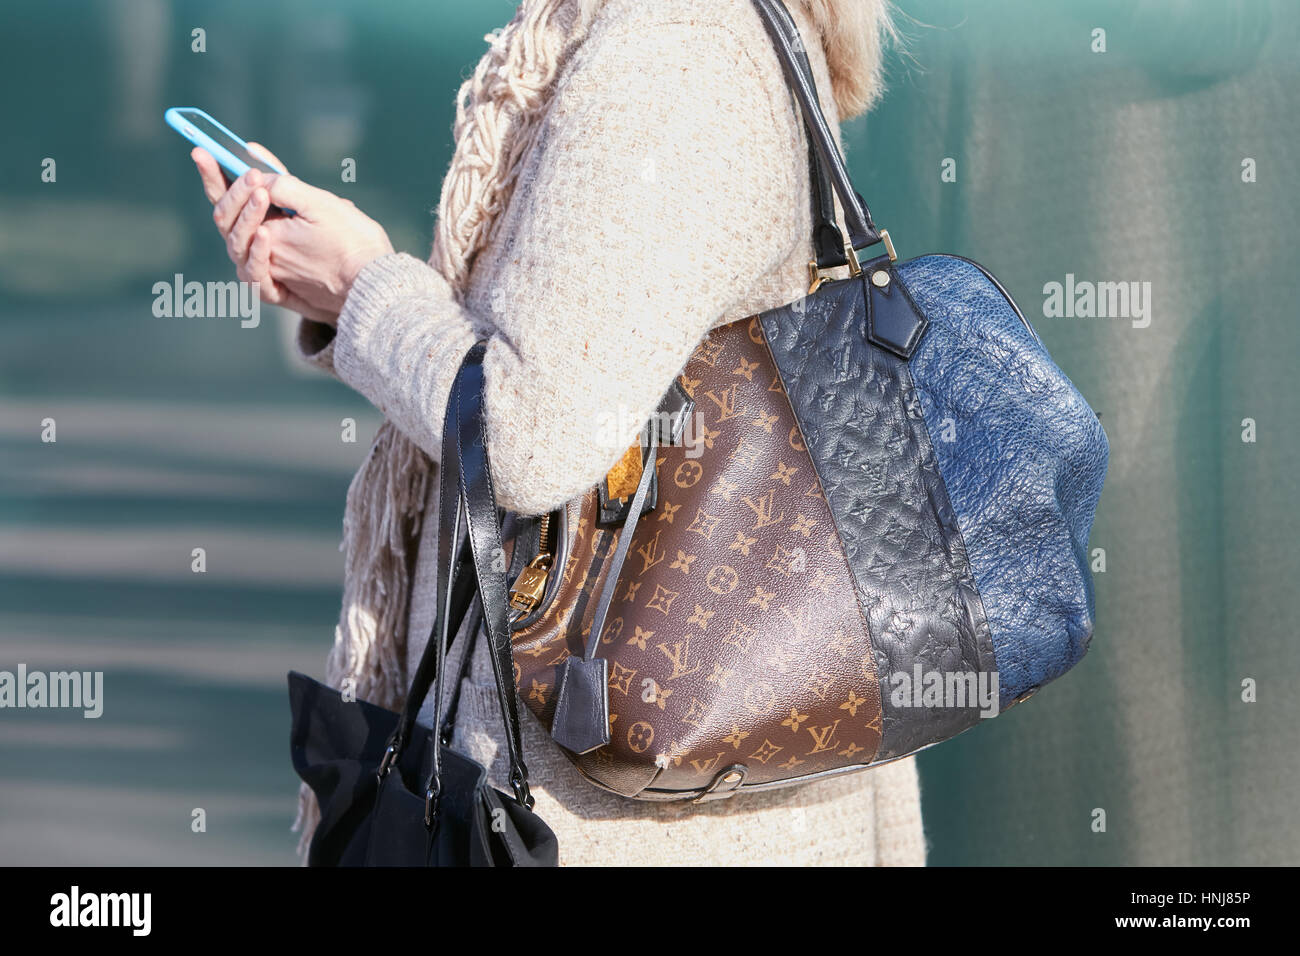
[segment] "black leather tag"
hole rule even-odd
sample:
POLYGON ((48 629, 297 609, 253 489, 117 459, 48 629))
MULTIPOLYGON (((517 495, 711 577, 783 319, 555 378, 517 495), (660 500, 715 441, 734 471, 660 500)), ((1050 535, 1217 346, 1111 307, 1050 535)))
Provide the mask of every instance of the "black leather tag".
POLYGON ((575 754, 584 754, 608 743, 610 739, 608 711, 608 691, 607 664, 604 658, 584 659, 576 656, 567 658, 562 666, 551 733, 556 742, 575 754))
POLYGON ((910 358, 920 341, 929 322, 916 306, 904 283, 886 255, 863 264, 861 280, 864 285, 864 297, 867 307, 867 328, 869 341, 904 359, 910 358))

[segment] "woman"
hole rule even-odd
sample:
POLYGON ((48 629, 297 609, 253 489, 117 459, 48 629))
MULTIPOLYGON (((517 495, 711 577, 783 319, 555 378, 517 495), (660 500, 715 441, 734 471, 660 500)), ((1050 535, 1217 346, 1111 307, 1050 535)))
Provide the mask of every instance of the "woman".
MULTIPOLYGON (((430 262, 394 252, 383 228, 345 200, 286 176, 247 173, 227 190, 214 161, 199 149, 193 155, 240 279, 259 282, 264 300, 302 313, 299 344, 312 361, 364 394, 388 417, 349 492, 345 520, 347 568, 342 615, 327 675, 332 684, 352 677, 359 697, 396 709, 433 620, 436 484, 430 481, 451 376, 471 343, 487 337, 487 435, 502 508, 537 515, 579 495, 603 477, 636 437, 596 427, 598 411, 624 423, 644 422, 707 330, 790 301, 806 289, 811 219, 806 139, 776 56, 750 0, 525 0, 460 92, 452 164, 444 182, 430 262), (268 218, 271 204, 296 210, 294 218, 268 218), (418 533, 413 572, 406 545, 418 533)), ((920 864, 924 859, 915 768, 909 759, 865 773, 702 805, 646 804, 599 791, 583 780, 538 722, 525 713, 524 743, 538 812, 556 833, 563 863, 789 863, 920 864)), ((866 109, 879 92, 880 37, 889 30, 883 0, 790 0, 831 120, 866 109)), ((478 642, 462 691, 454 746, 488 766, 496 784, 505 789, 500 716, 484 642, 478 642)), ((309 833, 315 809, 306 796, 302 817, 309 833)))

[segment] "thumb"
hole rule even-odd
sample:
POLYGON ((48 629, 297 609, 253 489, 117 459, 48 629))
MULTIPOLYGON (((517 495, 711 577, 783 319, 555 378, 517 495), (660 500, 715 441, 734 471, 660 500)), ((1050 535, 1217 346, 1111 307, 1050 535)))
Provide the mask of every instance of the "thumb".
POLYGON ((259 143, 252 141, 248 141, 245 145, 249 148, 250 152, 282 170, 287 171, 287 165, 283 162, 264 146, 259 143))
POLYGON ((266 186, 272 203, 283 208, 290 208, 300 215, 306 215, 310 220, 312 211, 318 207, 320 195, 323 191, 307 184, 292 175, 285 174, 271 176, 266 186))

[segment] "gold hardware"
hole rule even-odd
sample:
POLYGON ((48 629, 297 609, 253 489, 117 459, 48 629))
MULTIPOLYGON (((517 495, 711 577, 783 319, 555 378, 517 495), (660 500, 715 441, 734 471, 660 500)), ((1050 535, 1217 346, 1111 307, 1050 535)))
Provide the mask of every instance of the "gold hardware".
POLYGON ((891 262, 896 261, 897 257, 893 243, 887 229, 881 229, 879 234, 882 242, 885 246, 888 255, 891 262))
POLYGON ((861 275, 862 271, 857 255, 850 242, 845 242, 845 251, 851 277, 857 277, 861 275))
POLYGON ((807 294, 812 294, 817 290, 824 280, 824 276, 820 273, 815 259, 808 262, 810 285, 807 294))
POLYGON ((888 286, 890 279, 888 272, 884 270, 876 270, 871 277, 872 284, 882 289, 888 286))
MULTIPOLYGON (((856 251, 852 246, 851 242, 846 242, 844 248, 850 277, 857 277, 862 275, 862 268, 856 251)), ((828 277, 824 271, 818 269, 816 261, 810 259, 808 268, 810 285, 807 294, 813 294, 828 277)), ((896 252, 890 236, 887 230, 882 229, 878 232, 891 262, 896 261, 896 252)), ((888 273, 884 284, 873 277, 872 281, 879 287, 884 287, 888 280, 888 273)))
POLYGON ((516 611, 530 612, 536 608, 544 595, 553 558, 548 552, 535 557, 519 574, 510 590, 510 607, 516 611))
POLYGON ((1007 709, 1025 701, 1032 697, 1039 690, 1038 686, 1033 686, 1020 694, 1007 705, 1007 709))

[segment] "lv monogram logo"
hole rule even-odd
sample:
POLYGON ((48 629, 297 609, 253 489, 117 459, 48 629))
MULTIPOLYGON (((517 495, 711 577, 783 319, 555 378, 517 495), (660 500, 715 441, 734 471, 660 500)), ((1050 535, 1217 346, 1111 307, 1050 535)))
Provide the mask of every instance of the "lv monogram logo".
POLYGON ((704 666, 698 662, 693 665, 690 656, 690 638, 688 637, 683 641, 668 643, 661 643, 655 646, 668 660, 672 666, 672 671, 667 680, 676 680, 698 672, 704 666))
MULTIPOLYGON (((734 761, 745 764, 751 783, 766 783, 870 761, 882 733, 875 657, 849 569, 807 447, 823 436, 801 432, 756 320, 718 329, 701 344, 678 380, 697 402, 690 448, 663 447, 656 454, 660 482, 657 506, 638 523, 609 613, 600 651, 608 666, 610 743, 579 760, 595 781, 609 783, 619 769, 656 774, 656 787, 689 795, 734 761)), ((524 704, 545 721, 554 705, 557 668, 578 645, 618 533, 594 523, 600 505, 594 488, 583 498, 553 610, 516 635, 514 653, 524 704)), ((879 461, 868 481, 889 482, 889 470, 879 461)), ((904 596, 917 582, 906 581, 892 587, 904 596)))
POLYGON ((775 505, 775 490, 771 489, 762 497, 743 496, 742 500, 755 514, 755 522, 750 530, 755 531, 773 524, 781 523, 785 517, 784 509, 780 515, 774 515, 775 505))
POLYGON ((690 762, 695 769, 697 773, 704 774, 711 773, 717 766, 725 752, 719 752, 714 757, 703 759, 692 759, 690 762))
POLYGON ((658 545, 662 531, 657 531, 652 538, 636 549, 637 553, 643 560, 642 575, 652 567, 665 560, 666 553, 659 550, 658 545))
POLYGON ((705 396, 717 406, 719 415, 714 424, 724 422, 739 415, 736 403, 737 384, 733 384, 723 389, 712 389, 705 392, 705 396))
POLYGON ((705 338, 698 346, 693 357, 710 367, 716 367, 719 357, 725 347, 725 342, 718 339, 705 338))
POLYGON ((788 604, 783 604, 780 609, 784 617, 788 620, 794 631, 794 635, 791 639, 791 643, 801 643, 811 635, 811 608, 805 604, 801 605, 797 608, 793 608, 788 604))
POLYGON ((728 461, 748 471, 752 469, 759 460, 762 452, 762 446, 755 440, 748 436, 742 436, 738 441, 728 461))
POLYGON ((836 732, 841 719, 836 719, 832 724, 821 727, 808 727, 807 729, 814 741, 814 748, 807 753, 810 755, 835 749, 838 745, 836 738, 836 732))

